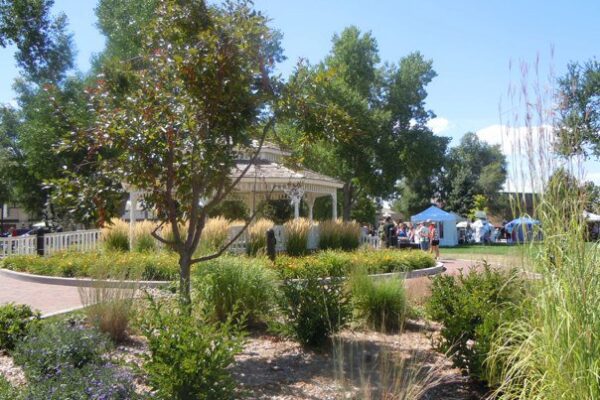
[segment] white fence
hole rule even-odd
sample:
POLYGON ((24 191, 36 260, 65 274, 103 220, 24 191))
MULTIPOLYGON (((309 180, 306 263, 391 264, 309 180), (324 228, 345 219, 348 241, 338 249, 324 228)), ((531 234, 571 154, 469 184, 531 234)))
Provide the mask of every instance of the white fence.
POLYGON ((72 231, 68 232, 52 233, 44 235, 44 254, 49 255, 61 251, 70 250, 82 252, 91 251, 96 249, 98 245, 100 236, 100 230, 82 230, 80 231, 72 231))
MULTIPOLYGON (((82 230, 57 233, 52 233, 44 235, 44 255, 50 255, 57 252, 69 250, 81 252, 92 251, 97 249, 100 241, 100 230, 82 230)), ((0 238, 0 258, 12 255, 32 255, 37 254, 37 236, 27 236, 25 237, 16 237, 0 238)), ((238 254, 246 253, 249 237, 247 230, 231 245, 227 251, 238 254)), ((283 225, 276 225, 273 229, 275 233, 276 243, 276 252, 284 252, 286 248, 286 237, 283 225)), ((318 248, 319 238, 319 231, 318 226, 314 226, 310 229, 307 246, 309 249, 313 250, 318 248)), ((376 248, 380 248, 380 237, 367 235, 363 233, 360 238, 361 245, 376 248)), ((243 228, 240 226, 230 228, 229 233, 229 239, 233 238, 243 228)))
POLYGON ((22 255, 37 254, 37 237, 33 236, 31 237, 12 237, 0 238, 0 258, 2 258, 13 255, 22 255))

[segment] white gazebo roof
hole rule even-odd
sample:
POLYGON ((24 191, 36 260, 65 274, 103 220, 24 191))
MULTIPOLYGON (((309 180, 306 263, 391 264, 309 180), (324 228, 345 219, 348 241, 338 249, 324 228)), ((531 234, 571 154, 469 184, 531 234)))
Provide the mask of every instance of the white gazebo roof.
MULTIPOLYGON (((332 196, 332 217, 337 220, 337 190, 343 187, 343 183, 336 179, 320 173, 302 167, 296 168, 289 167, 284 165, 285 158, 292 154, 271 143, 264 143, 255 161, 251 161, 251 154, 242 153, 230 175, 231 180, 236 180, 245 171, 244 175, 235 186, 232 197, 242 200, 252 209, 258 201, 269 199, 289 199, 294 206, 295 212, 295 217, 299 217, 299 205, 303 199, 309 208, 309 216, 312 220, 312 212, 315 199, 319 197, 332 196)), ((130 193, 130 204, 137 204, 138 198, 141 193, 129 185, 123 184, 130 193)))

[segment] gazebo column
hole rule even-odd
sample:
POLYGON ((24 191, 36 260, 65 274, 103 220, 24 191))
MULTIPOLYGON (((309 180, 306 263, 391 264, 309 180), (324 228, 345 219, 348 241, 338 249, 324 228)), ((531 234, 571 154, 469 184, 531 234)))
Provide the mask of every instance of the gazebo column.
POLYGON ((304 194, 304 189, 299 185, 294 185, 290 187, 283 190, 291 200, 291 203, 294 207, 294 219, 298 219, 300 215, 300 203, 304 194))
POLYGON ((316 197, 314 193, 307 193, 305 196, 305 201, 308 207, 309 219, 311 222, 313 219, 313 210, 316 197))
POLYGON ((332 198, 332 218, 333 220, 337 220, 338 216, 337 215, 337 190, 336 190, 331 194, 332 198))
POLYGON ((130 192, 129 199, 130 205, 129 216, 130 220, 129 229, 129 242, 130 250, 133 249, 134 236, 136 220, 136 213, 139 195, 138 192, 130 192))

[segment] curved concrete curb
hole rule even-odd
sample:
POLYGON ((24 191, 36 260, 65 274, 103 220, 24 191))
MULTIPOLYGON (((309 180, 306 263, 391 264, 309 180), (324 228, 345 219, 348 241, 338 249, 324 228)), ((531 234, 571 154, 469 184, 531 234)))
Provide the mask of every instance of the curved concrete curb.
POLYGON ((435 266, 433 267, 415 270, 410 271, 406 272, 399 272, 380 274, 368 275, 375 279, 401 278, 404 279, 411 279, 434 275, 440 274, 446 270, 442 262, 437 262, 435 266))
POLYGON ((170 281, 125 281, 103 280, 96 280, 88 278, 74 278, 56 277, 37 275, 25 273, 4 269, 0 269, 0 276, 8 277, 16 280, 41 284, 57 285, 75 287, 95 287, 100 286, 104 287, 125 288, 130 288, 134 286, 151 287, 151 288, 164 286, 170 284, 170 281))
MULTIPOLYGON (((72 278, 45 276, 25 273, 4 269, 0 269, 0 276, 5 276, 16 280, 41 284, 57 285, 75 287, 95 287, 100 286, 104 287, 129 288, 137 286, 154 288, 169 285, 171 281, 124 281, 102 280, 96 280, 88 278, 72 278)), ((443 263, 439 262, 433 267, 405 272, 399 272, 368 275, 372 278, 377 279, 389 279, 393 278, 410 279, 440 274, 446 270, 443 263)), ((324 277, 323 282, 329 279, 324 277)))
MULTIPOLYGON (((376 280, 395 279, 393 278, 402 279, 410 279, 436 275, 446 271, 446 269, 441 262, 437 262, 435 266, 433 267, 416 270, 405 272, 397 272, 378 274, 372 274, 367 276, 371 278, 376 280)), ((327 277, 319 279, 320 284, 326 284, 331 281, 332 277, 327 277)), ((295 282, 300 282, 306 279, 291 279, 288 281, 295 282)), ((348 279, 348 276, 345 276, 337 278, 343 280, 348 279)))

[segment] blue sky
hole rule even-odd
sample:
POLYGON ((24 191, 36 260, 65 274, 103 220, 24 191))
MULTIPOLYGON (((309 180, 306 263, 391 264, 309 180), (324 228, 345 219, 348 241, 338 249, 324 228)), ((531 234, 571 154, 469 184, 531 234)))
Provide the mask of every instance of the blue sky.
MULTIPOLYGON (((331 37, 348 25, 356 25, 363 31, 371 31, 378 42, 382 61, 396 62, 411 51, 419 51, 432 60, 438 75, 428 88, 429 96, 426 104, 439 116, 433 126, 438 134, 454 137, 454 144, 466 131, 485 132, 482 137, 491 142, 499 140, 492 127, 500 124, 500 110, 508 110, 507 91, 510 83, 519 81, 519 64, 523 61, 532 63, 540 56, 540 74, 544 80, 551 69, 557 77, 563 74, 569 61, 584 61, 598 55, 598 42, 600 38, 600 0, 545 1, 509 0, 472 1, 412 0, 408 1, 324 0, 255 0, 255 7, 272 18, 272 26, 284 33, 283 46, 288 59, 279 68, 284 77, 289 74, 300 56, 316 63, 325 56, 331 47, 331 37), (512 74, 508 67, 512 61, 512 74)), ((94 8, 97 0, 55 0, 55 12, 64 11, 68 16, 78 52, 77 65, 82 70, 88 70, 91 55, 102 50, 104 41, 95 27, 94 8)), ((0 49, 0 103, 10 102, 14 95, 10 86, 17 72, 14 66, 13 49, 0 49)), ((587 163, 588 177, 600 183, 600 162, 587 163)))

